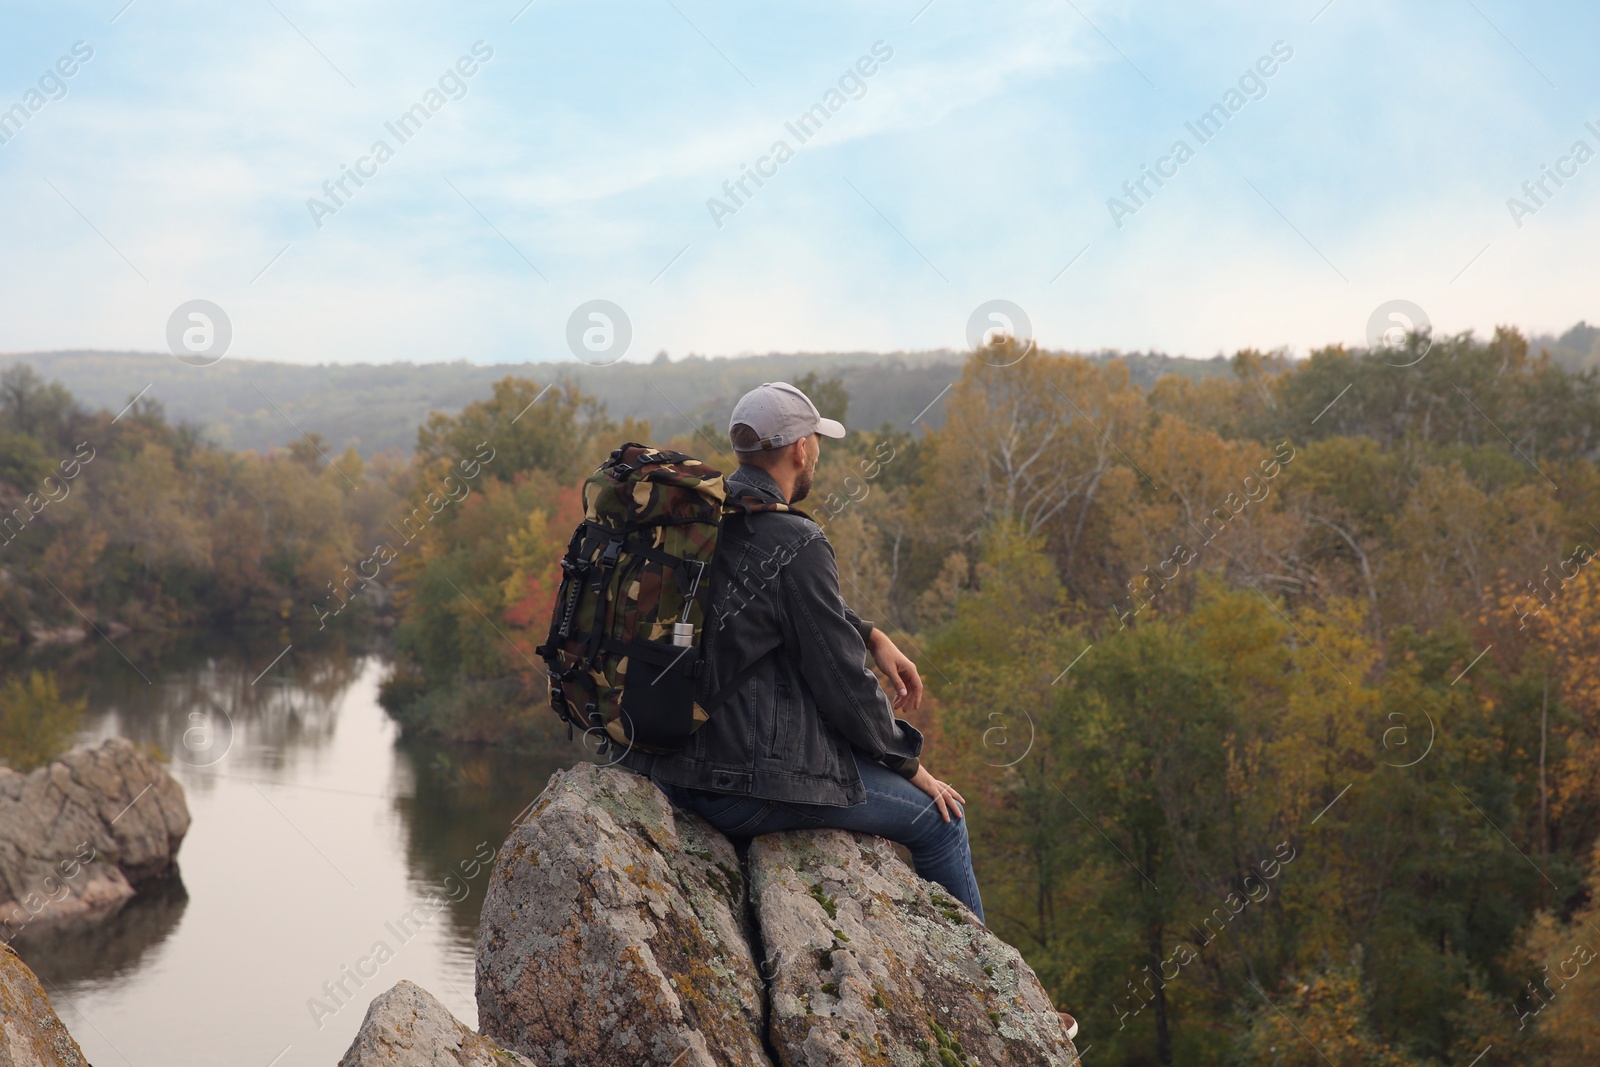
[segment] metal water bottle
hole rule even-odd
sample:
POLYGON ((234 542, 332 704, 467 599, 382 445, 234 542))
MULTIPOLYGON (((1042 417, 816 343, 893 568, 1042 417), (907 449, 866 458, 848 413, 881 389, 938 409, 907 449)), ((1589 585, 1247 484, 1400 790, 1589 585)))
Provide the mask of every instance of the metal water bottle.
POLYGON ((689 589, 685 595, 679 621, 673 624, 672 644, 676 647, 692 647, 694 639, 694 627, 689 617, 700 582, 708 565, 700 561, 693 561, 696 565, 696 571, 689 589))

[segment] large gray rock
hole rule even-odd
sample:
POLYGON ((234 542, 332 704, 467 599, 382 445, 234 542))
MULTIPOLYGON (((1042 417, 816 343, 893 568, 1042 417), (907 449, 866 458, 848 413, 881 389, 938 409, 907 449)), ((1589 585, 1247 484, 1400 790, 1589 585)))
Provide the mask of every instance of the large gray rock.
POLYGON ((0 942, 0 1067, 88 1067, 81 1050, 56 1015, 43 988, 32 972, 8 945, 0 942))
POLYGON ((743 864, 729 841, 695 816, 675 811, 649 780, 619 769, 585 765, 558 773, 501 850, 484 903, 478 949, 477 996, 482 1032, 541 1064, 592 1067, 631 1064, 935 1067, 1069 1067, 1079 1061, 1049 997, 1021 956, 936 885, 918 878, 884 839, 835 831, 799 831, 755 838, 743 864), (746 883, 753 898, 755 926, 749 925, 746 883), (763 966, 756 968, 752 945, 762 946, 763 966))
POLYGON ((543 1067, 647 1067, 771 1067, 763 1045, 763 985, 753 957, 739 857, 728 840, 694 815, 677 812, 650 780, 618 768, 584 764, 558 773, 500 850, 482 909, 477 955, 476 996, 482 1033, 528 1055, 543 1067))
POLYGON ((353 1043, 339 1062, 339 1067, 534 1067, 531 1061, 471 1031, 422 988, 404 979, 372 1002, 353 1043))
POLYGON ((771 980, 769 1038, 784 1067, 830 1067, 863 1064, 921 1067, 926 1064, 981 1064, 985 1067, 1065 1067, 1079 1062, 1049 996, 1016 950, 989 932, 970 911, 935 884, 918 878, 880 837, 816 829, 756 837, 747 856, 750 884, 771 980))
POLYGON ((99 919, 118 910, 142 883, 164 877, 174 870, 176 853, 191 822, 181 786, 150 756, 127 738, 111 738, 95 748, 73 752, 27 775, 0 767, 0 925, 0 937, 8 938, 28 926, 99 919))

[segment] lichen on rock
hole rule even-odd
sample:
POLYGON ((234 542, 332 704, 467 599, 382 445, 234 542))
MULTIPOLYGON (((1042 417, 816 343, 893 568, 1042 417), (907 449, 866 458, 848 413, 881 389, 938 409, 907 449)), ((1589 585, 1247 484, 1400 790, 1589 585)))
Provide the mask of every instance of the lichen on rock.
POLYGON ((477 998, 481 1032, 543 1064, 629 1064, 692 1067, 764 1065, 762 983, 752 954, 740 861, 731 843, 695 815, 676 811, 650 780, 620 769, 583 764, 557 774, 502 848, 483 903, 477 958, 477 998))
POLYGON ((759 931, 769 960, 770 1040, 785 1067, 829 1067, 836 1064, 881 1064, 895 1067, 979 1063, 989 1067, 1066 1067, 1078 1061, 1050 998, 1015 948, 995 937, 971 912, 936 885, 915 876, 884 839, 834 830, 809 830, 768 835, 754 839, 747 859, 759 931))
POLYGON ((8 945, 0 941, 0 1067, 88 1067, 80 1048, 57 1017, 39 980, 8 945))
POLYGON ((337 1067, 535 1067, 531 1061, 468 1029, 424 989, 404 979, 372 1001, 358 1033, 337 1067))

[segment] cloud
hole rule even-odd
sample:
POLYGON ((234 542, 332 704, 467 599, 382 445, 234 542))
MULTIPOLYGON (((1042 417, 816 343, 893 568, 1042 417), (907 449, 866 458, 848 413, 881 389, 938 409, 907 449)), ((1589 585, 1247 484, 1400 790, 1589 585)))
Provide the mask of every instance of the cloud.
POLYGON ((1595 315, 1580 256, 1595 240, 1600 171, 1586 169, 1520 231, 1505 216, 1504 199, 1583 132, 1571 99, 1600 99, 1577 45, 1600 16, 1576 9, 1549 26, 1521 12, 1460 9, 1441 3, 1403 9, 1338 2, 1311 22, 1318 5, 984 5, 880 6, 734 11, 543 0, 511 23, 517 4, 302 7, 272 6, 136 5, 112 25, 99 9, 63 7, 16 17, 18 31, 0 46, 0 65, 20 87, 80 37, 98 50, 69 92, 0 152, 8 246, 0 258, 0 349, 161 347, 165 318, 180 301, 204 296, 229 309, 240 354, 297 361, 465 358, 488 361, 561 356, 567 314, 584 299, 615 299, 635 321, 633 353, 935 347, 959 344, 970 308, 998 296, 1026 306, 1047 345, 1188 352, 1359 341, 1367 312, 1391 296, 1417 300, 1443 331, 1511 322, 1552 330, 1595 315), (1104 203, 1279 38, 1296 56, 1175 181, 1120 231, 1110 225, 1104 203), (495 58, 318 231, 304 205, 478 39, 495 48, 495 58), (895 57, 720 231, 704 205, 878 39, 895 57))

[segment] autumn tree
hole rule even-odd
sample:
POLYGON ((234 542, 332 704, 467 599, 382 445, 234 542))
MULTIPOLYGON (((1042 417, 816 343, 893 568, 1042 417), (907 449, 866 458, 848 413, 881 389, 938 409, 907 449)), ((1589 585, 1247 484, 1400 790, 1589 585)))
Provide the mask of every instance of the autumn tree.
POLYGON ((913 504, 934 539, 947 546, 970 545, 979 532, 998 519, 1013 522, 1028 536, 1044 535, 1065 574, 1072 576, 1093 505, 1109 472, 1121 461, 1120 451, 1138 431, 1143 415, 1140 395, 1129 386, 1126 369, 1116 365, 1101 367, 1082 359, 1034 351, 1021 355, 983 350, 972 355, 946 401, 946 422, 924 445, 923 466, 926 472, 913 504))

